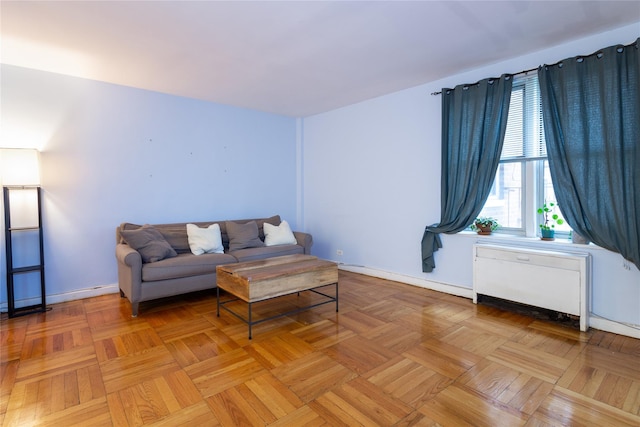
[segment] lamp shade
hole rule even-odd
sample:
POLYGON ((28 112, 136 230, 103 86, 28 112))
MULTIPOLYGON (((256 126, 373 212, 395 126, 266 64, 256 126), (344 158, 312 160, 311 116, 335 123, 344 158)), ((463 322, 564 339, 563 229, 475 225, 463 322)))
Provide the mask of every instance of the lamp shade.
POLYGON ((0 149, 0 181, 3 186, 29 186, 40 185, 39 151, 35 149, 0 149))

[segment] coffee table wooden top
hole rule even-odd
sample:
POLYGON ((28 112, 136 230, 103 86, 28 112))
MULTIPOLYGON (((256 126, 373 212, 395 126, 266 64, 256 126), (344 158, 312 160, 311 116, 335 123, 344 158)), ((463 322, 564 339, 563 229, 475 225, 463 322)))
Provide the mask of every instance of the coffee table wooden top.
POLYGON ((245 301, 250 303, 336 283, 338 282, 338 269, 336 263, 318 258, 310 255, 289 255, 272 258, 217 266, 217 286, 245 301))

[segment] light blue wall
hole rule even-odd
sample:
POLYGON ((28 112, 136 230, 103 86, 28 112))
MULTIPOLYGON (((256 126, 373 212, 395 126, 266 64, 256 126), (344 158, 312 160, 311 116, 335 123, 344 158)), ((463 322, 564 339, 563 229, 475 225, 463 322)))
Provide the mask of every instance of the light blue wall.
MULTIPOLYGON (((632 43, 638 36, 639 23, 602 34, 450 77, 431 83, 304 119, 304 227, 314 235, 314 250, 317 255, 357 267, 362 266, 372 272, 420 285, 444 284, 469 290, 472 286, 472 244, 479 240, 474 234, 443 236, 444 248, 436 253, 436 270, 428 274, 421 271, 420 242, 425 227, 440 220, 440 190, 441 98, 430 93, 462 83, 470 83, 487 77, 534 68, 543 63, 553 63, 571 56, 591 53, 600 48, 619 43, 632 43), (342 256, 337 255, 338 250, 344 251, 342 256)), ((593 255, 593 313, 618 322, 640 325, 640 273, 635 266, 625 263, 621 256, 599 248, 588 249, 593 255)), ((553 248, 568 250, 588 250, 559 242, 553 248)), ((540 246, 541 242, 534 239, 525 243, 530 246, 540 246)))
MULTIPOLYGON (((296 119, 287 117, 44 72, 3 65, 1 69, 2 146, 16 144, 41 149, 47 293, 51 302, 84 295, 83 290, 117 283, 114 253, 116 226, 122 222, 153 223, 235 219, 280 215, 297 228, 297 198, 296 119)), ((2 303, 6 302, 4 248, 3 244, 1 289, 2 303)))

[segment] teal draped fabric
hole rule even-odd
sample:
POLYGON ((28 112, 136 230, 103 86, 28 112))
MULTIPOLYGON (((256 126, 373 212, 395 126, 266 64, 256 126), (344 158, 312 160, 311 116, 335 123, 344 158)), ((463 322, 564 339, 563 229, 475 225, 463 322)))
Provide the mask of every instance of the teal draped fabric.
POLYGON ((619 253, 640 268, 640 56, 638 52, 639 37, 634 44, 627 46, 611 46, 589 56, 566 59, 557 64, 542 66, 538 69, 549 165, 557 201, 568 224, 578 233, 600 246, 619 253))
POLYGON ((440 223, 426 227, 422 240, 422 250, 423 272, 431 272, 435 267, 434 252, 442 247, 439 233, 456 233, 468 227, 481 211, 491 189, 500 158, 506 127, 513 80, 510 75, 504 75, 497 79, 485 79, 473 85, 458 85, 453 89, 442 89, 442 107, 441 216, 440 223))

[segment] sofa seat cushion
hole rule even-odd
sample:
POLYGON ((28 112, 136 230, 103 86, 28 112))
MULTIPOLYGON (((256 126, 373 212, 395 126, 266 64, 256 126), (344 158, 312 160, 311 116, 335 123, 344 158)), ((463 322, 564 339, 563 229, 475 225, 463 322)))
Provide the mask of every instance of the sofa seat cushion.
POLYGON ((236 250, 228 253, 233 256, 240 262, 249 261, 274 257, 287 255, 300 254, 304 254, 304 248, 299 245, 280 245, 276 246, 271 246, 256 248, 249 248, 236 250))
MULTIPOLYGON (((215 273, 217 265, 236 263, 236 258, 228 254, 217 254, 219 253, 204 254, 197 256, 190 253, 184 253, 172 258, 168 258, 157 262, 142 265, 142 282, 151 281, 164 280, 192 276, 215 273)), ((212 287, 215 287, 215 283, 212 283, 212 287)))

